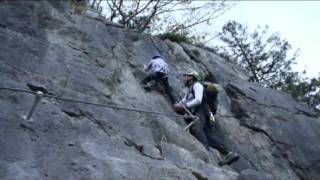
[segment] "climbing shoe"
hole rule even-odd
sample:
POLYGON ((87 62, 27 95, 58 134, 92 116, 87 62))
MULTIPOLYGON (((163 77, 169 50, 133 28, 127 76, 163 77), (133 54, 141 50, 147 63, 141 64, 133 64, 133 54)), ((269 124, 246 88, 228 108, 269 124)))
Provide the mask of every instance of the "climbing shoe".
POLYGON ((150 83, 146 83, 148 84, 142 84, 142 87, 146 90, 151 90, 152 86, 152 84, 150 83))
POLYGON ((220 167, 221 166, 226 165, 226 164, 229 165, 238 160, 239 158, 238 154, 235 153, 231 151, 226 155, 224 156, 223 160, 218 163, 220 167))

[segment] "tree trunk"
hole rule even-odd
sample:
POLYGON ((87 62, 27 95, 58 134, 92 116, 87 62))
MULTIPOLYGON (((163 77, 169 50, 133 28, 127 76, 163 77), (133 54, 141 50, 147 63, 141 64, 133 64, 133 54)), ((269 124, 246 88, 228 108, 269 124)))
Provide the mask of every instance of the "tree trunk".
POLYGON ((91 5, 92 8, 94 8, 94 3, 95 5, 96 0, 93 0, 92 4, 91 5))
POLYGON ((102 1, 103 0, 99 0, 98 5, 97 3, 97 8, 99 11, 100 4, 102 1))

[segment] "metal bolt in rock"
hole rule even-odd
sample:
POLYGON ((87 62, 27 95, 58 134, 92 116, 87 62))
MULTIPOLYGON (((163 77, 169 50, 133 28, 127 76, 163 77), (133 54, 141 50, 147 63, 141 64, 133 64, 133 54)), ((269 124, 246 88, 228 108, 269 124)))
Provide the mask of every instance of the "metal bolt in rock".
POLYGON ((44 94, 42 91, 37 91, 35 95, 35 99, 31 108, 28 114, 25 118, 26 120, 30 120, 30 119, 32 115, 35 110, 36 106, 37 106, 41 99, 44 94))

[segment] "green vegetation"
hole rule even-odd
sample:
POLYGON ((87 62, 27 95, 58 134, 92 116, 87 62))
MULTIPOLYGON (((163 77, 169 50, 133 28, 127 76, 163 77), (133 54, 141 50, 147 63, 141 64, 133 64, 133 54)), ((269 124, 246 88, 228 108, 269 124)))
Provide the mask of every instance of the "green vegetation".
POLYGON ((188 34, 180 33, 166 33, 158 35, 159 38, 163 40, 168 39, 171 41, 179 43, 184 42, 190 44, 192 44, 192 40, 193 42, 192 38, 190 38, 186 35, 188 34))
POLYGON ((81 14, 87 10, 88 6, 88 4, 86 0, 69 0, 69 1, 71 5, 74 9, 74 13, 79 14, 81 14))
POLYGON ((320 104, 320 77, 309 79, 304 77, 306 72, 300 73, 292 71, 292 65, 296 63, 296 61, 298 50, 291 52, 291 46, 287 40, 280 38, 280 34, 274 33, 268 36, 268 26, 266 26, 262 29, 259 27, 252 33, 248 31, 248 27, 234 21, 230 21, 224 25, 222 31, 219 35, 220 38, 225 45, 214 48, 216 53, 243 68, 247 70, 251 81, 259 83, 266 87, 272 88, 290 93, 294 98, 307 104, 315 108, 320 104))
POLYGON ((60 80, 59 83, 61 87, 66 88, 68 86, 69 78, 70 77, 64 76, 63 75, 63 79, 60 80))

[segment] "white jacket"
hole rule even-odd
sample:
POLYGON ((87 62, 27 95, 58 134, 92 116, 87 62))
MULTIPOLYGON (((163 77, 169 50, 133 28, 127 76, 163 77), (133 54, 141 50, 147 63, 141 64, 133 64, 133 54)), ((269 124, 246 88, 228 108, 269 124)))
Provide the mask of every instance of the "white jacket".
POLYGON ((157 72, 161 72, 167 74, 168 74, 169 70, 168 65, 162 58, 158 57, 159 58, 152 59, 145 67, 145 71, 150 71, 152 73, 157 72))
POLYGON ((183 98, 180 102, 186 105, 186 108, 192 108, 196 106, 201 104, 202 102, 203 96, 203 92, 204 88, 202 84, 198 82, 195 82, 190 88, 188 92, 183 98), (193 91, 194 93, 191 92, 193 91))

